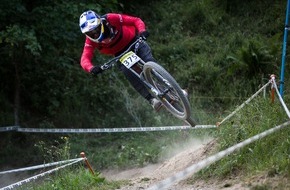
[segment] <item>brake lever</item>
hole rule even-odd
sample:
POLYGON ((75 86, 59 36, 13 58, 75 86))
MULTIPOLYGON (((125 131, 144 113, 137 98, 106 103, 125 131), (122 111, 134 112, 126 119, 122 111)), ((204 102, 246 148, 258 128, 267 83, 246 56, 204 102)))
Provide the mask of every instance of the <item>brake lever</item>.
POLYGON ((113 66, 114 65, 112 65, 105 64, 101 66, 102 71, 103 70, 106 70, 113 66))

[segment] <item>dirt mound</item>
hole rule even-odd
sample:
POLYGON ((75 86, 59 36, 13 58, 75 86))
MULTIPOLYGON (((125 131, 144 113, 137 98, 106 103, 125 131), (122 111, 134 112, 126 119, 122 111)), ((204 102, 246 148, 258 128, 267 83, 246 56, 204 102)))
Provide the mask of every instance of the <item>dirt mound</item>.
MULTIPOLYGON (((112 171, 114 170, 107 171, 103 171, 102 174, 109 180, 130 180, 130 184, 120 189, 123 190, 145 189, 154 184, 159 182, 164 179, 173 175, 178 172, 183 170, 193 164, 205 158, 212 148, 214 144, 214 140, 208 138, 203 139, 194 139, 185 145, 181 146, 177 145, 176 147, 169 151, 164 153, 169 159, 164 160, 159 164, 154 165, 150 165, 143 168, 136 168, 123 171, 112 171)), ((174 188, 180 189, 181 187, 174 186, 174 188)), ((181 189, 184 189, 185 184, 183 184, 181 189)))
MULTIPOLYGON (((136 168, 123 171, 105 171, 101 173, 109 180, 130 180, 129 184, 120 188, 120 190, 137 190, 146 189, 161 182, 163 180, 168 178, 194 164, 206 158, 213 153, 212 151, 216 145, 216 141, 212 139, 195 140, 196 139, 181 149, 179 147, 166 153, 168 158, 155 165, 150 165, 143 168, 136 168)), ((169 190, 214 190, 218 189, 229 190, 248 190, 265 186, 275 189, 287 190, 290 189, 290 179, 286 176, 279 176, 269 177, 266 172, 262 172, 252 177, 246 176, 231 176, 227 179, 220 180, 216 179, 200 180, 196 181, 192 184, 187 183, 186 180, 178 182, 170 187, 169 190)))

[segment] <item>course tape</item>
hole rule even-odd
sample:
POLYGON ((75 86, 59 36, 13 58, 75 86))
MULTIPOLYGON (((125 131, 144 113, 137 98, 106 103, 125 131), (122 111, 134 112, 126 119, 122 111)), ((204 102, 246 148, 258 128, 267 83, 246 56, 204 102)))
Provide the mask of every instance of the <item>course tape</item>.
POLYGON ((271 79, 267 82, 269 83, 267 83, 254 94, 242 104, 235 110, 220 122, 219 121, 219 125, 220 125, 225 122, 225 121, 229 119, 241 109, 247 104, 254 98, 265 88, 272 82, 272 79, 271 79))
MULTIPOLYGON (((127 128, 98 128, 76 129, 70 128, 72 129, 66 128, 27 128, 15 127, 14 129, 18 132, 40 133, 102 133, 123 132, 136 132, 157 131, 178 130, 200 129, 215 128, 216 128, 216 125, 197 125, 193 127, 187 125, 185 126, 175 126, 155 127, 147 127, 127 128)), ((4 131, 4 129, 0 130, 0 131, 4 131)), ((8 129, 13 128, 12 126, 8 129)), ((1 127, 4 128, 8 128, 6 127, 1 127)))
POLYGON ((170 186, 176 182, 181 180, 190 175, 197 172, 203 168, 215 162, 237 150, 255 141, 273 133, 276 131, 281 129, 285 127, 290 124, 290 120, 280 125, 265 131, 246 140, 226 149, 197 163, 176 174, 175 175, 164 180, 160 182, 160 183, 148 188, 147 190, 159 190, 166 189, 170 186))
POLYGON ((82 160, 86 159, 84 158, 79 158, 74 161, 65 165, 61 166, 45 172, 31 177, 26 179, 10 185, 2 188, 0 190, 8 190, 12 189, 16 187, 18 187, 33 180, 35 180, 40 177, 42 177, 46 175, 56 171, 58 170, 74 164, 81 161, 82 160))
POLYGON ((17 169, 9 170, 0 172, 0 175, 5 174, 17 172, 27 171, 29 170, 33 170, 49 167, 57 165, 60 165, 70 162, 72 162, 80 159, 78 157, 77 159, 73 159, 62 161, 55 162, 51 163, 45 164, 34 166, 28 167, 17 169))
POLYGON ((0 132, 9 131, 13 131, 18 130, 16 129, 20 127, 18 126, 8 126, 6 127, 0 127, 0 132))

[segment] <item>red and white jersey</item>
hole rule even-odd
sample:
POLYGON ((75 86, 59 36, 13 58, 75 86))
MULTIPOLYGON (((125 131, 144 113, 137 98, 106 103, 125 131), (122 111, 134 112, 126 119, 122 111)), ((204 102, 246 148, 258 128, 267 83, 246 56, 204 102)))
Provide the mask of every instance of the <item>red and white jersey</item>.
POLYGON ((145 24, 140 18, 121 14, 111 13, 107 13, 105 17, 107 21, 111 26, 113 30, 114 34, 113 38, 104 39, 102 42, 98 43, 91 41, 87 36, 86 38, 84 47, 80 62, 82 67, 85 71, 89 72, 93 66, 92 61, 94 54, 94 49, 98 49, 100 53, 110 55, 115 55, 123 50, 134 39, 136 35, 141 33, 141 32, 145 31, 145 24))

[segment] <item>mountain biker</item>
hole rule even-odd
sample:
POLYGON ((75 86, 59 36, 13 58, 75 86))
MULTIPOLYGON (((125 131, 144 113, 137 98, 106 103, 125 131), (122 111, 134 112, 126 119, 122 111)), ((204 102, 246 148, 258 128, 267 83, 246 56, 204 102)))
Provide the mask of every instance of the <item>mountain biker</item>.
MULTIPOLYGON (((86 38, 82 54, 80 63, 83 69, 93 75, 98 75, 103 71, 99 65, 93 65, 92 60, 94 54, 94 50, 97 49, 102 54, 117 56, 124 52, 138 37, 142 37, 145 40, 149 36, 144 23, 140 18, 123 14, 109 13, 101 16, 91 10, 88 10, 81 14, 79 21, 79 25, 82 33, 85 34, 86 38)), ((152 106, 156 110, 160 108, 161 102, 152 96, 138 77, 137 77, 128 69, 121 64, 120 69, 137 92, 139 92, 152 106)), ((147 43, 144 41, 138 46, 136 54, 146 62, 151 61, 156 62, 151 53, 151 49, 147 43)))

